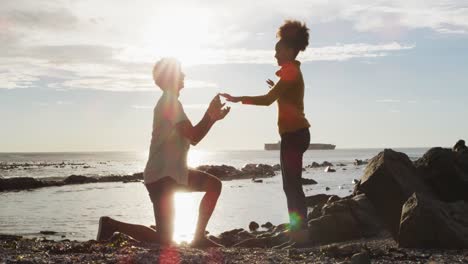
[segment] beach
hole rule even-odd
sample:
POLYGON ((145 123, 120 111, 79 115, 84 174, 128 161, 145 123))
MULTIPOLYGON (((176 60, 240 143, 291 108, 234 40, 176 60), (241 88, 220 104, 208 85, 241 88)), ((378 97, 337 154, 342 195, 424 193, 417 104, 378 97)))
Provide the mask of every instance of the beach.
MULTIPOLYGON (((95 262, 116 263, 355 263, 468 263, 468 251, 455 245, 444 244, 444 250, 423 243, 418 247, 402 247, 385 221, 395 217, 381 218, 388 211, 379 205, 379 201, 366 187, 369 177, 380 179, 380 166, 398 169, 396 174, 391 170, 384 173, 385 177, 398 177, 408 172, 400 166, 422 166, 438 155, 450 155, 465 162, 466 152, 458 154, 449 149, 405 149, 406 154, 388 149, 317 151, 306 152, 303 171, 304 185, 309 211, 308 220, 310 239, 305 245, 290 244, 286 224, 288 220, 285 198, 282 190, 281 173, 276 164, 277 152, 250 151, 197 154, 193 167, 214 172, 223 180, 223 192, 207 229, 209 238, 226 247, 222 248, 194 249, 188 245, 193 235, 199 201, 202 193, 176 193, 175 246, 169 247, 139 242, 123 234, 115 233, 109 241, 95 241, 99 216, 105 215, 124 221, 150 226, 154 225, 151 205, 142 182, 141 168, 145 158, 135 158, 136 154, 97 153, 33 154, 3 154, 1 183, 3 190, 0 195, 3 206, 0 217, 0 259, 6 263, 91 263, 95 262), (35 181, 33 187, 26 189, 7 183, 15 181, 14 174, 35 181), (58 176, 60 170, 63 175, 87 169, 87 173, 63 177, 58 176), (119 164, 113 172, 107 164, 119 164), (44 172, 53 172, 51 177, 44 172)), ((419 203, 432 203, 430 207, 454 210, 444 214, 459 215, 466 213, 463 202, 451 205, 414 194, 411 199, 419 203)), ((373 180, 373 189, 383 188, 377 195, 389 195, 385 189, 401 188, 396 185, 383 185, 373 180)), ((447 228, 465 228, 462 220, 448 217, 447 228)), ((450 235, 441 228, 440 239, 449 239, 450 235)), ((417 232, 414 225, 407 224, 406 232, 417 232)), ((417 221, 424 228, 431 228, 417 221)), ((413 185, 401 187, 412 189, 413 185)))
MULTIPOLYGON (((69 239, 86 240, 95 238, 99 216, 106 215, 133 223, 148 225, 154 224, 152 206, 142 182, 110 182, 42 188, 28 191, 10 192, 0 192, 0 197, 3 207, 0 216, 0 233, 29 236, 43 236, 39 231, 53 231, 59 234, 57 238, 64 236, 69 239)), ((36 179, 63 179, 71 175, 98 176, 129 175, 143 171, 147 156, 142 153, 127 153, 86 153, 0 154, 2 164, 21 164, 12 169, 0 171, 2 178, 21 177, 32 177, 36 179)), ((264 223, 268 221, 277 225, 288 221, 286 201, 282 188, 281 173, 276 171, 274 176, 263 179, 263 183, 254 183, 249 179, 223 181, 223 189, 218 203, 207 230, 214 235, 235 228, 247 228, 250 221, 264 223)), ((381 149, 338 150, 329 151, 307 151, 304 160, 304 167, 315 162, 320 163, 327 161, 336 164, 345 164, 334 173, 325 173, 324 167, 304 169, 303 177, 317 180, 317 185, 304 185, 306 196, 321 193, 335 194, 342 197, 350 195, 354 187, 353 180, 358 179, 362 176, 365 165, 355 166, 354 159, 366 160, 377 154, 381 149)), ((279 163, 279 151, 224 151, 222 152, 197 152, 189 158, 189 164, 194 167, 204 164, 217 165, 227 164, 239 169, 250 163, 273 165, 279 163)), ((180 212, 185 212, 184 219, 190 218, 191 223, 195 222, 198 202, 201 198, 202 193, 184 194, 178 194, 180 212), (181 206, 188 203, 193 206, 181 206)), ((176 240, 180 242, 189 238, 192 231, 178 231, 176 224, 176 240)), ((426 149, 405 149, 415 158, 420 157, 426 149)))

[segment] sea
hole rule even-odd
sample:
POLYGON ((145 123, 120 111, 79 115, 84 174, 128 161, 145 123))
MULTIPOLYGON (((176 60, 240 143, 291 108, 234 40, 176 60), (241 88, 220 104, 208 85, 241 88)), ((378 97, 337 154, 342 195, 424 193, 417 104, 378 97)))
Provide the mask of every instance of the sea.
MULTIPOLYGON (((42 188, 31 190, 0 193, 0 234, 13 234, 28 237, 43 237, 56 240, 68 239, 82 241, 96 238, 99 216, 109 216, 121 221, 149 226, 155 223, 152 205, 145 188, 142 182, 126 183, 117 182, 113 183, 99 183, 42 188)), ((146 152, 55 152, 53 153, 0 153, 0 178, 23 177, 46 178, 64 178, 71 175, 100 176, 115 175, 128 175, 143 171, 147 158, 146 152)), ((249 222, 254 221, 260 224, 270 222, 275 225, 288 222, 286 200, 282 187, 281 171, 275 176, 263 179, 263 183, 255 183, 250 180, 238 180, 224 181, 221 195, 207 229, 213 235, 237 228, 248 229, 249 222)), ((336 149, 334 150, 310 150, 306 152, 303 159, 304 167, 314 162, 320 163, 327 161, 336 164, 341 163, 346 166, 335 166, 336 172, 325 172, 323 168, 305 169, 302 177, 316 180, 319 184, 303 186, 306 196, 322 193, 333 194, 343 197, 351 194, 354 187, 353 180, 362 178, 366 165, 354 166, 355 159, 366 160, 375 156, 384 149, 336 149)), ((214 151, 190 150, 188 160, 189 166, 194 167, 201 165, 228 165, 240 168, 250 163, 275 165, 279 163, 279 151, 248 150, 242 151, 214 151)), ((176 214, 174 240, 178 242, 188 242, 192 239, 198 213, 198 205, 204 193, 177 193, 175 197, 176 214)), ((395 150, 406 153, 412 160, 416 160, 426 152, 428 148, 396 148, 395 150)))

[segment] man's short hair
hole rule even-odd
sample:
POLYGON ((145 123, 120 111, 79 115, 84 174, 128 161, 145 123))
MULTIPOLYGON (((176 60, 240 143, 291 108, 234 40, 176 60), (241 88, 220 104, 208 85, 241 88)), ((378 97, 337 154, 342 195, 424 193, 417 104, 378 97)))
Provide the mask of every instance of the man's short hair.
POLYGON ((178 80, 180 72, 180 67, 181 69, 180 63, 176 58, 166 57, 161 59, 154 65, 152 74, 154 82, 163 90, 167 89, 169 84, 176 82, 178 80))

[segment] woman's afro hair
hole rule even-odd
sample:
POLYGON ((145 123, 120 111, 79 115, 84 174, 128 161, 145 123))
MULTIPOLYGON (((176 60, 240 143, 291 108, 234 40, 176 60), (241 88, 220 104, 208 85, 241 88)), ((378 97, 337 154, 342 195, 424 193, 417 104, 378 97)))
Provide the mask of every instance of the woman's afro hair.
POLYGON ((304 51, 309 43, 309 28, 303 23, 299 21, 295 20, 286 20, 284 24, 278 29, 277 36, 280 40, 285 42, 288 46, 297 50, 298 51, 304 51))

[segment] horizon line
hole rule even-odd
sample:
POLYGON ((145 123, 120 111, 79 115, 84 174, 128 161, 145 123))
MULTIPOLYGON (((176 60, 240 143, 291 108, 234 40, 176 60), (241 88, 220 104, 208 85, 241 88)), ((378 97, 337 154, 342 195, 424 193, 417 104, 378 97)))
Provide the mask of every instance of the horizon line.
MULTIPOLYGON (((73 150, 69 151, 0 151, 0 154, 14 154, 35 153, 126 153, 138 152, 142 153, 150 151, 148 150, 73 150)), ((352 150, 375 149, 422 149, 426 148, 427 149, 437 147, 448 148, 452 148, 447 146, 413 146, 409 147, 405 146, 405 147, 400 146, 398 147, 349 147, 337 148, 333 150, 352 150)), ((241 151, 265 151, 269 152, 280 151, 278 150, 251 149, 191 149, 196 151, 215 152, 241 151)), ((318 150, 321 151, 334 151, 332 150, 318 150)))

